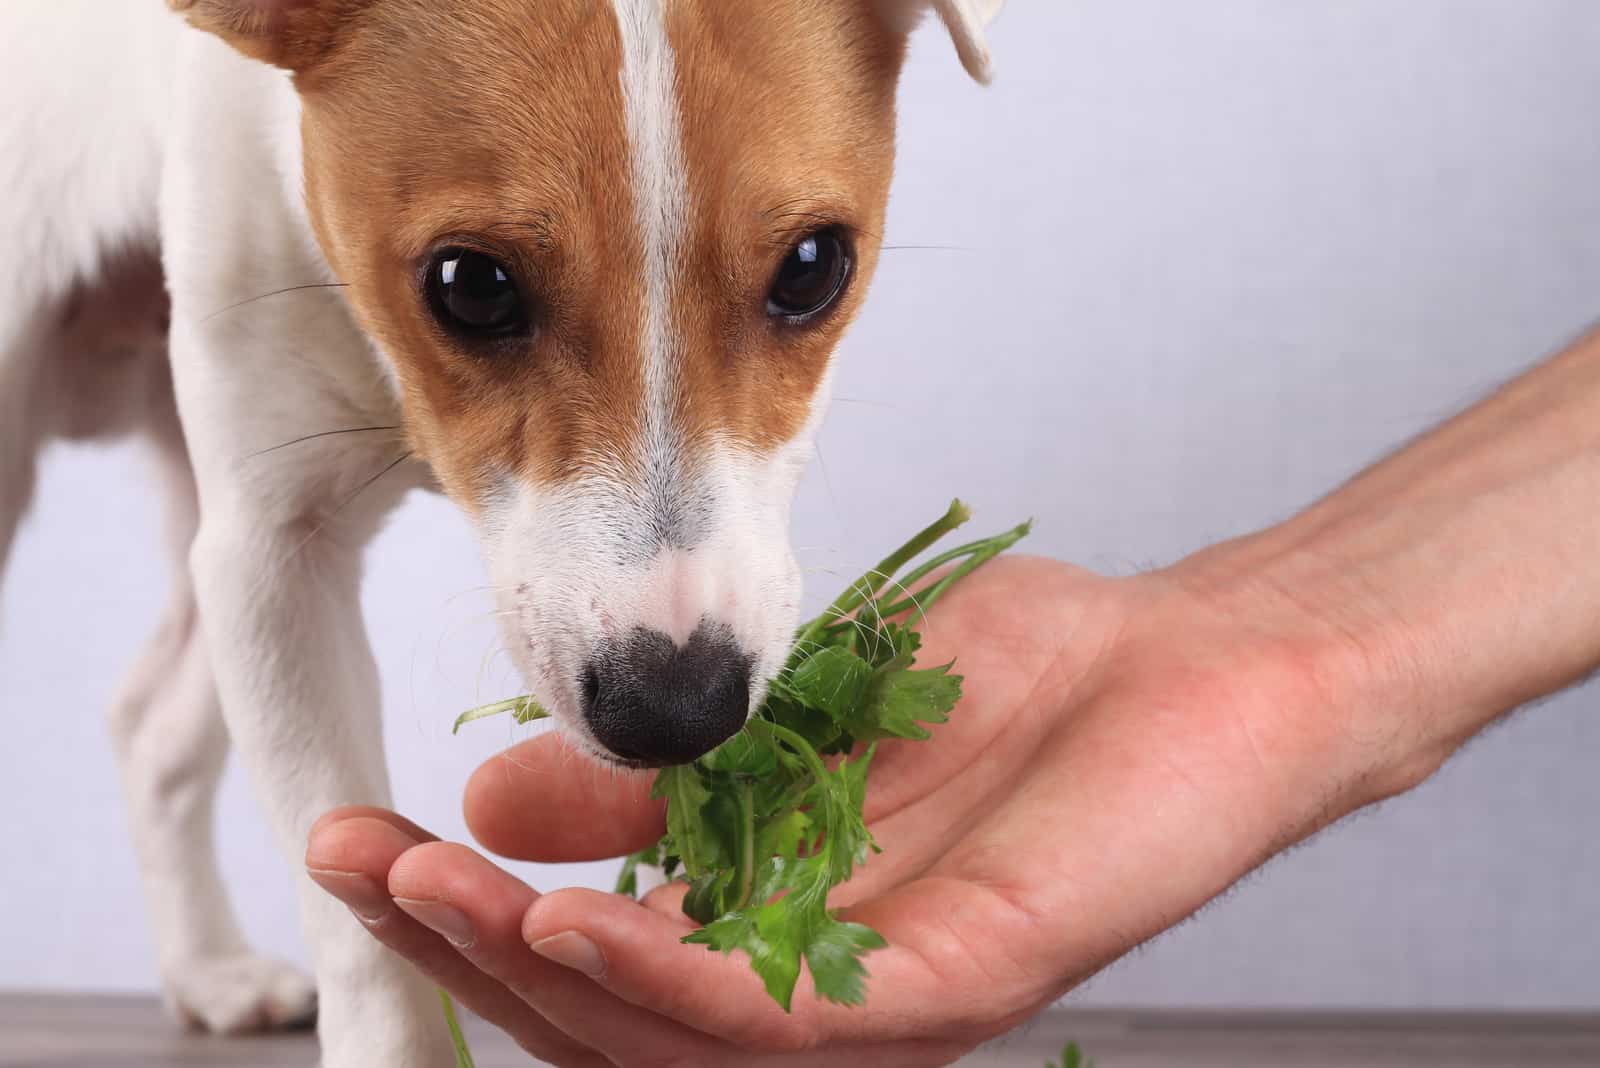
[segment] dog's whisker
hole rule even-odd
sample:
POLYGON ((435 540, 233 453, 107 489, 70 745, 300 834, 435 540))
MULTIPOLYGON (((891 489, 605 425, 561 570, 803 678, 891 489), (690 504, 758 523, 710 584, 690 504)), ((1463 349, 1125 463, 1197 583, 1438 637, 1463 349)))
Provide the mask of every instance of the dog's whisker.
POLYGON ((414 453, 408 450, 358 486, 355 490, 338 502, 332 510, 320 520, 314 528, 286 554, 282 564, 287 565, 347 507, 379 481, 391 472, 413 457, 414 453))
POLYGON ((323 431, 302 436, 262 450, 248 454, 243 459, 248 460, 307 442, 337 436, 364 433, 399 431, 401 427, 397 425, 387 425, 383 426, 357 427, 323 431))
POLYGON ((331 282, 333 283, 311 283, 281 288, 230 304, 200 319, 200 323, 205 323, 229 312, 272 297, 304 291, 348 288, 348 283, 331 282))
POLYGON ((851 625, 865 638, 872 639, 874 643, 870 651, 875 654, 877 649, 876 640, 882 636, 882 632, 877 628, 868 628, 866 624, 854 616, 846 616, 843 612, 836 610, 831 610, 831 614, 842 621, 851 625))
POLYGON ((515 591, 517 584, 480 584, 482 585, 471 586, 457 591, 449 596, 451 600, 474 593, 495 593, 515 591))
POLYGON ((484 677, 488 672, 496 657, 504 653, 504 647, 494 641, 479 660, 476 680, 474 686, 474 693, 480 701, 484 691, 484 677))
POLYGON ((838 496, 831 478, 829 467, 825 460, 820 441, 815 446, 815 453, 819 470, 822 475, 830 504, 836 517, 840 517, 842 527, 844 511, 841 507, 838 496))

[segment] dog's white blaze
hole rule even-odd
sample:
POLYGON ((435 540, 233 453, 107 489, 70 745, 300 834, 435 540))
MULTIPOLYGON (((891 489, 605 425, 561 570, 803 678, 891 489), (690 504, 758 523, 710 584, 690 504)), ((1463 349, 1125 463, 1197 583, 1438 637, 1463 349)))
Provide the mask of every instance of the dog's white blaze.
POLYGON ((675 59, 665 22, 664 0, 613 0, 622 44, 621 84, 630 152, 636 219, 644 249, 645 303, 642 312, 642 356, 646 389, 643 461, 650 507, 656 506, 658 495, 687 492, 679 476, 681 458, 672 419, 673 396, 678 386, 674 355, 677 350, 671 316, 671 287, 683 237, 689 194, 678 119, 675 59))

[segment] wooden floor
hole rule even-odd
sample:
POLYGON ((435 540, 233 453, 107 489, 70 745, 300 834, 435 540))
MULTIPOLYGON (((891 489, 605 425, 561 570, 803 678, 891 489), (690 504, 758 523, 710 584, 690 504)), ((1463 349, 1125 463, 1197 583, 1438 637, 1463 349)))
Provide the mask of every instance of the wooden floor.
MULTIPOLYGON (((962 1062, 975 1068, 1041 1068, 1069 1036, 1078 1040, 1103 1068, 1517 1068, 1600 1067, 1600 1016, 1451 1016, 1130 1012, 1054 1010, 1020 1032, 962 1062)), ((67 997, 0 994, 0 1067, 13 1068, 310 1068, 315 1062, 314 1041, 307 1035, 225 1041, 185 1035, 168 1022, 153 1000, 137 998, 67 997)), ((483 1028, 473 1028, 473 1040, 479 1068, 534 1068, 531 1062, 507 1042, 483 1028)))

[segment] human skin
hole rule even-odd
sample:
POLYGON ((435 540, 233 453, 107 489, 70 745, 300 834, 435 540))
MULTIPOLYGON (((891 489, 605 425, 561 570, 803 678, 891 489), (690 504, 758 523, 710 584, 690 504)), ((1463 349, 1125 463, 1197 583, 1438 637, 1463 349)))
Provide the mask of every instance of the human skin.
MULTIPOLYGON (((926 661, 959 660, 967 697, 929 742, 882 746, 867 800, 867 819, 884 850, 832 898, 847 916, 882 931, 890 947, 871 955, 868 1004, 846 1009, 812 998, 803 977, 790 1016, 776 1008, 745 961, 678 943, 692 925, 680 912, 681 887, 660 888, 642 902, 579 888, 540 895, 467 846, 438 842, 399 815, 365 808, 333 811, 312 830, 306 865, 374 934, 537 1056, 560 1065, 941 1065, 1024 1020, 1127 951, 1182 920, 1273 855, 1353 811, 1421 784, 1468 739, 1510 709, 1571 684, 1600 661, 1600 336, 1585 339, 1360 475, 1289 521, 1138 576, 1108 579, 1050 559, 998 560, 959 585, 927 618, 926 661)), ((651 843, 662 831, 662 809, 648 798, 648 779, 586 765, 547 735, 485 763, 466 790, 466 820, 483 846, 505 856, 551 862, 613 857, 651 843)))

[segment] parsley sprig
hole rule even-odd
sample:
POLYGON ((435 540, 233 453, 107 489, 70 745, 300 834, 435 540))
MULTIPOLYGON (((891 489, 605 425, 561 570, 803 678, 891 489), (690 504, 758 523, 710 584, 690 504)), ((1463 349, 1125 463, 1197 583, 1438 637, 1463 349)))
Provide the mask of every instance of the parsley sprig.
MULTIPOLYGON (((841 920, 827 905, 828 894, 878 849, 863 816, 868 773, 879 741, 928 739, 928 726, 944 723, 961 696, 961 679, 948 664, 918 669, 918 622, 958 581, 1027 536, 1029 524, 935 555, 897 579, 896 575, 971 517, 968 507, 955 500, 945 513, 851 585, 820 614, 801 627, 784 670, 772 681, 763 704, 741 732, 703 758, 658 772, 652 795, 667 800, 667 832, 658 843, 626 859, 617 891, 635 894, 639 865, 657 866, 688 885, 683 911, 702 926, 683 939, 728 954, 744 951, 770 996, 788 1012, 803 960, 819 997, 850 1006, 864 1002, 867 973, 861 958, 887 943, 866 925, 841 920)), ((521 698, 467 713, 456 724, 509 711, 522 723, 544 715, 531 699, 521 698)))
POLYGON ((1084 1056, 1080 1047, 1076 1042, 1068 1042, 1064 1048, 1059 1066, 1053 1061, 1047 1063, 1044 1068, 1095 1068, 1096 1062, 1092 1059, 1084 1056))

